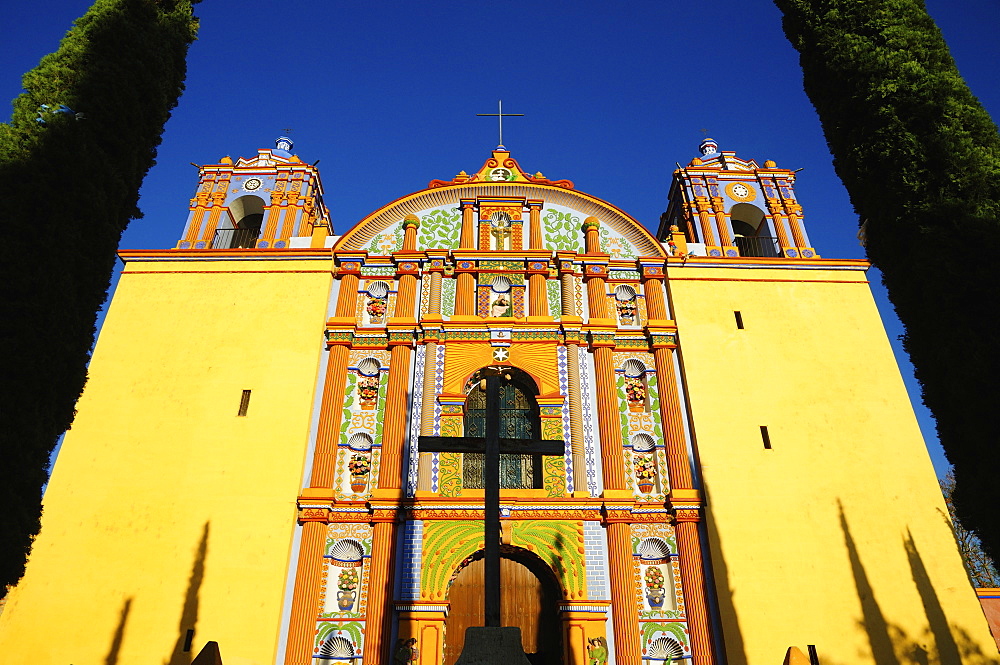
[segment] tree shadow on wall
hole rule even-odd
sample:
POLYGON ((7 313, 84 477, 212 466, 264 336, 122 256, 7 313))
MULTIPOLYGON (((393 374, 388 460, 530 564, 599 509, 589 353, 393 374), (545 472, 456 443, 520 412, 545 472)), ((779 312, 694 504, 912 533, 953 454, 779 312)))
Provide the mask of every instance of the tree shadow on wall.
MULTIPOLYGON (((1000 663, 995 654, 985 654, 968 633, 961 628, 949 625, 947 618, 922 559, 908 530, 903 542, 914 583, 920 596, 927 622, 918 632, 911 632, 886 620, 876 599, 870 582, 860 558, 857 546, 851 534, 842 505, 838 499, 840 522, 862 612, 862 618, 858 625, 867 633, 873 659, 879 665, 996 665, 1000 663)), ((829 665, 835 661, 824 657, 824 664, 829 665)), ((858 658, 845 658, 845 661, 853 662, 858 658)), ((868 654, 857 654, 864 659, 868 654)))
MULTIPOLYGON (((734 598, 737 592, 730 579, 728 566, 722 554, 721 538, 714 520, 710 514, 704 521, 707 537, 708 552, 703 552, 703 558, 710 566, 710 570, 706 570, 705 578, 712 586, 706 589, 706 598, 711 598, 713 587, 717 608, 716 612, 709 611, 709 616, 718 615, 720 623, 713 622, 713 635, 721 628, 722 637, 713 641, 714 649, 723 651, 724 657, 715 658, 719 662, 724 662, 730 665, 746 665, 747 657, 738 615, 735 609, 734 598)), ((704 486, 701 490, 705 507, 711 505, 708 487, 704 486)))
POLYGON ((105 660, 105 665, 117 665, 120 651, 124 637, 125 629, 133 598, 130 597, 125 600, 121 611, 118 625, 114 634, 110 648, 105 660))
POLYGON ((192 648, 194 633, 198 619, 199 605, 199 593, 204 577, 209 535, 209 522, 205 522, 203 532, 195 557, 185 597, 178 629, 179 633, 177 641, 169 659, 165 661, 165 665, 190 665, 192 658, 192 648))

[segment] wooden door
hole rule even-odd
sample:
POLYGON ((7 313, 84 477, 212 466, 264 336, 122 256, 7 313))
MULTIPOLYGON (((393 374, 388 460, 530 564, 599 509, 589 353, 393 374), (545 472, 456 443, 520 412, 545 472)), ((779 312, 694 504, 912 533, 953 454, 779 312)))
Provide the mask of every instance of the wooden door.
MULTIPOLYGON (((520 627, 523 647, 530 660, 555 665, 561 662, 561 645, 557 601, 552 592, 532 571, 517 561, 501 557, 501 625, 520 627)), ((444 665, 454 665, 463 650, 466 627, 484 625, 484 559, 479 559, 471 563, 459 573, 449 591, 450 609, 446 624, 444 665)))

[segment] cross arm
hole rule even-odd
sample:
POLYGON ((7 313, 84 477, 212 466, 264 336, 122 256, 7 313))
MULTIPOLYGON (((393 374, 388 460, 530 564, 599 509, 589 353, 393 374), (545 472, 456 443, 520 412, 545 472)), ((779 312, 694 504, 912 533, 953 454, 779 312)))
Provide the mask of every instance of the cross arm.
MULTIPOLYGON (((486 438, 482 437, 458 437, 420 436, 418 442, 418 451, 423 452, 443 452, 482 453, 485 449, 486 438)), ((565 451, 564 440, 515 439, 499 438, 500 453, 556 455, 563 455, 565 451)))

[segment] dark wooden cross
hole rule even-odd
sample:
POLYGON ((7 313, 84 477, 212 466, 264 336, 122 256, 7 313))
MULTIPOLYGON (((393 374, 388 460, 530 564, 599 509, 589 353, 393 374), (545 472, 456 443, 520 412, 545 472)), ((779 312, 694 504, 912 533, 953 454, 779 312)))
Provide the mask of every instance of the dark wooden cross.
POLYGON ((563 455, 565 449, 563 440, 515 439, 500 438, 500 376, 493 375, 485 377, 486 407, 485 437, 455 437, 419 436, 418 448, 419 452, 443 452, 484 453, 483 482, 485 493, 484 528, 485 548, 485 626, 490 627, 500 627, 500 521, 499 498, 500 483, 499 470, 501 453, 563 455))
POLYGON ((480 117, 498 117, 499 125, 499 146, 503 146, 502 131, 502 121, 503 117, 511 117, 524 116, 524 114, 510 114, 512 113, 504 114, 502 111, 502 100, 498 100, 498 114, 475 114, 480 117))

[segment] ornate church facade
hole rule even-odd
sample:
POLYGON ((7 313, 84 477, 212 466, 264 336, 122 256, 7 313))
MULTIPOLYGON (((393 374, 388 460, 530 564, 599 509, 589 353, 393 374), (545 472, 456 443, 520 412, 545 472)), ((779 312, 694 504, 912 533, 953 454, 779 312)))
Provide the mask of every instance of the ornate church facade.
POLYGON ((810 243, 790 170, 738 157, 706 139, 697 158, 674 172, 667 209, 655 235, 617 206, 525 169, 500 145, 480 168, 394 200, 335 236, 318 171, 291 153, 291 142, 280 138, 277 148, 203 167, 181 238, 172 250, 122 250, 125 267, 91 364, 91 378, 46 492, 44 523, 27 571, 0 614, 0 651, 19 662, 189 663, 207 640, 217 641, 225 664, 453 665, 461 650, 466 626, 482 625, 484 484, 482 454, 432 450, 421 441, 485 435, 484 377, 501 376, 500 421, 504 439, 558 441, 557 453, 508 449, 501 457, 502 620, 521 627, 525 650, 536 663, 650 665, 690 659, 695 664, 779 664, 790 648, 810 645, 821 662, 988 663, 997 651, 955 548, 932 469, 859 260, 821 258, 810 243))

